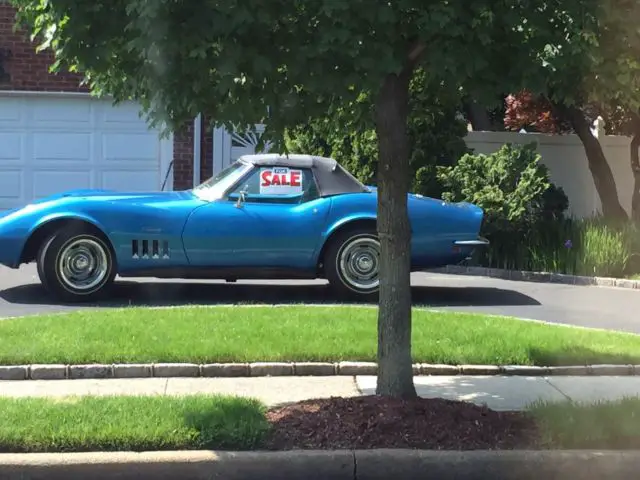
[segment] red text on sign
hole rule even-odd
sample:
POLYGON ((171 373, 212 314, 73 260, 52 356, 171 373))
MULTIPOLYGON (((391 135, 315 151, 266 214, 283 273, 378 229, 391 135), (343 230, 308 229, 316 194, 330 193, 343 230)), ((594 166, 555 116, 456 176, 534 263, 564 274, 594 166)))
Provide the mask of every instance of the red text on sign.
POLYGON ((266 187, 274 185, 288 186, 292 186, 297 187, 301 185, 301 175, 299 171, 290 171, 286 173, 275 173, 270 170, 266 170, 261 173, 261 187, 266 187))

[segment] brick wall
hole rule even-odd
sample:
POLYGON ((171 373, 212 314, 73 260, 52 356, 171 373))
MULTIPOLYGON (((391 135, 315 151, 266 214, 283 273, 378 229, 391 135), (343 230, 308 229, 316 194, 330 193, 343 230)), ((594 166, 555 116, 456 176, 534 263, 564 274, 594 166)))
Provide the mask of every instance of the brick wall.
MULTIPOLYGON (((193 185, 193 131, 194 123, 192 120, 174 133, 174 187, 176 190, 189 188, 193 185)), ((207 125, 207 119, 203 114, 201 132, 202 132, 200 148, 201 152, 201 167, 200 172, 201 180, 204 181, 212 175, 213 157, 213 134, 211 129, 207 125)))
MULTIPOLYGON (((31 42, 26 32, 19 30, 14 32, 15 16, 15 10, 3 0, 0 0, 0 66, 7 75, 6 79, 0 78, 0 90, 43 91, 74 92, 88 92, 87 88, 79 84, 83 76, 68 72, 53 74, 48 71, 54 59, 51 51, 36 53, 36 45, 31 42)), ((192 184, 193 140, 193 121, 178 131, 174 135, 174 189, 180 189, 190 188, 192 184)), ((201 173, 203 181, 211 175, 212 161, 212 134, 203 121, 201 173)))

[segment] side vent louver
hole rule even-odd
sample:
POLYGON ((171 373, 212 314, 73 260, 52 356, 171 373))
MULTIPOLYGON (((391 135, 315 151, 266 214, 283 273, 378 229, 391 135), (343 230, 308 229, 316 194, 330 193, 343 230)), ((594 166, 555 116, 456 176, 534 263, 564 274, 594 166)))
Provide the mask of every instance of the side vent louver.
POLYGON ((136 239, 131 241, 131 254, 133 259, 150 259, 148 258, 157 259, 166 259, 170 258, 169 242, 165 240, 162 241, 158 240, 136 239))

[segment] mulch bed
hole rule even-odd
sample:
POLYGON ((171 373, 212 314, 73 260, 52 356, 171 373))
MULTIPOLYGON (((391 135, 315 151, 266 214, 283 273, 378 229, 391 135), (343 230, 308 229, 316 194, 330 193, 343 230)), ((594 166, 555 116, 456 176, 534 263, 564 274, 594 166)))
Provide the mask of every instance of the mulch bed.
POLYGON ((536 430, 534 421, 522 412, 500 412, 470 403, 450 400, 421 398, 405 400, 374 396, 363 396, 350 398, 338 397, 305 401, 269 410, 267 417, 273 428, 267 445, 267 449, 346 449, 401 448, 451 450, 531 448, 535 444, 536 430))

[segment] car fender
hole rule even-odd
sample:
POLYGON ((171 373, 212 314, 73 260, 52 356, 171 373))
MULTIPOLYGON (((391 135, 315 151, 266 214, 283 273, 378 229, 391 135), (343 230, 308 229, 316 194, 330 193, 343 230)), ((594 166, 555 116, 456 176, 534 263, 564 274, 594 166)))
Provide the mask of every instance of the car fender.
MULTIPOLYGON (((11 268, 18 268, 25 249, 38 230, 53 222, 66 219, 85 222, 100 231, 108 238, 104 225, 91 216, 86 214, 75 212, 70 212, 66 210, 57 212, 37 212, 28 210, 17 218, 11 218, 9 215, 4 217, 5 223, 1 225, 2 234, 0 237, 0 263, 11 268)), ((11 215, 17 215, 16 211, 11 215)))
POLYGON ((353 223, 359 221, 372 221, 377 222, 377 216, 367 213, 361 213, 359 214, 352 214, 348 216, 339 219, 330 224, 325 235, 325 240, 329 238, 334 232, 350 223, 353 223))
POLYGON ((22 256, 26 247, 28 247, 28 243, 32 236, 40 229, 54 222, 62 220, 79 221, 84 222, 92 226, 98 230, 103 234, 110 244, 111 242, 104 226, 93 217, 83 213, 73 212, 57 212, 44 215, 34 222, 32 226, 24 236, 21 244, 19 247, 20 256, 22 256))
POLYGON ((57 212, 44 215, 36 222, 34 224, 25 237, 25 240, 31 236, 38 229, 54 221, 63 220, 83 221, 90 224, 94 227, 98 229, 108 238, 108 234, 104 226, 95 218, 85 213, 73 212, 57 212))
POLYGON ((317 256, 317 261, 321 262, 328 243, 335 233, 343 228, 361 221, 372 221, 376 222, 376 215, 369 213, 363 213, 365 212, 347 215, 338 219, 330 223, 323 237, 317 256))

